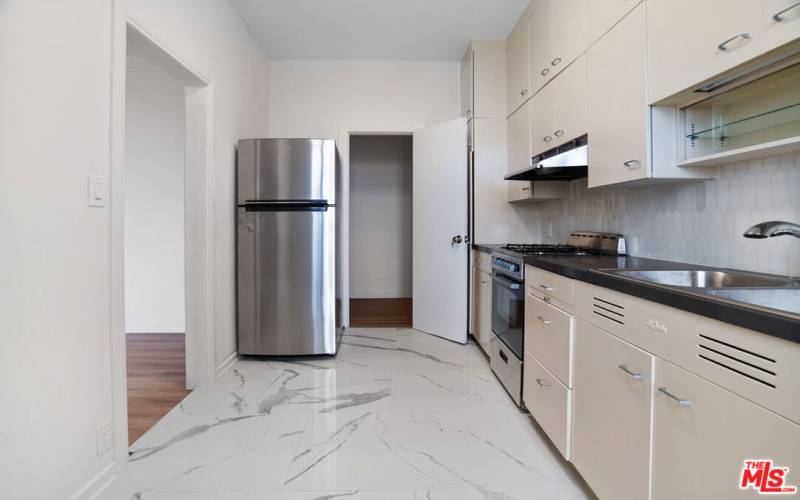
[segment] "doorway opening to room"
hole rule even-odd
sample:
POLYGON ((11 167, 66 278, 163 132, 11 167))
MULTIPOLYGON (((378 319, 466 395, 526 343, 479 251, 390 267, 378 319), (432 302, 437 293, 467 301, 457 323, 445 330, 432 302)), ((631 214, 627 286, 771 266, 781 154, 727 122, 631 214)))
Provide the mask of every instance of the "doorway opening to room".
POLYGON ((350 183, 350 327, 387 327, 408 328, 412 327, 412 221, 413 209, 412 184, 413 139, 411 134, 350 135, 349 153, 350 183))
POLYGON ((122 186, 124 201, 122 213, 124 262, 124 316, 128 443, 132 444, 188 395, 191 387, 206 378, 204 361, 197 351, 208 351, 202 345, 203 322, 197 320, 198 301, 194 296, 205 288, 197 263, 204 261, 205 247, 198 235, 204 238, 207 230, 204 218, 207 109, 206 84, 139 30, 128 24, 126 32, 125 74, 124 171, 122 186))

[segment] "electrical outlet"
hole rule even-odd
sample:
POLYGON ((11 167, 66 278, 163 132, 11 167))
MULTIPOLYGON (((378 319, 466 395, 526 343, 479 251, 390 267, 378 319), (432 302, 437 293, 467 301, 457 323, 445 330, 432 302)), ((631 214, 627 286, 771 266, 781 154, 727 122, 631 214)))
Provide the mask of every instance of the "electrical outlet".
POLYGON ((99 426, 96 431, 97 449, 97 456, 99 457, 109 451, 112 445, 112 434, 111 421, 107 421, 99 426))

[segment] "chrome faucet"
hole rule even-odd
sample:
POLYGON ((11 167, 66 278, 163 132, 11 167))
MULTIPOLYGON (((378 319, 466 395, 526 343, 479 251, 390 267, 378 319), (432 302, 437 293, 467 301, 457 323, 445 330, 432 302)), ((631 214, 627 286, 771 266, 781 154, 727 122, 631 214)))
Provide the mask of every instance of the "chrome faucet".
POLYGON ((789 235, 800 238, 800 225, 784 221, 769 221, 757 224, 747 229, 743 234, 744 237, 749 238, 761 239, 769 237, 789 235))

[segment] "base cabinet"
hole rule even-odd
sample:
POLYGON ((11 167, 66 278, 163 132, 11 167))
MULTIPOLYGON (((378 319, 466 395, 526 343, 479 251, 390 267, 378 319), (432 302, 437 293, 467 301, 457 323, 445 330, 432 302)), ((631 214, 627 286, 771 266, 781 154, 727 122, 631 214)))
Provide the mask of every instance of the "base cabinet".
POLYGON ((744 460, 754 459, 772 459, 775 466, 790 466, 792 470, 788 477, 788 484, 799 485, 800 479, 797 470, 800 465, 800 426, 665 361, 657 359, 655 372, 652 500, 690 500, 754 498, 759 495, 751 489, 740 490, 739 482, 744 460))
POLYGON ((650 434, 653 356, 582 321, 577 321, 576 332, 573 401, 572 412, 573 420, 571 457, 575 466, 600 499, 639 500, 648 499, 650 460, 650 434))

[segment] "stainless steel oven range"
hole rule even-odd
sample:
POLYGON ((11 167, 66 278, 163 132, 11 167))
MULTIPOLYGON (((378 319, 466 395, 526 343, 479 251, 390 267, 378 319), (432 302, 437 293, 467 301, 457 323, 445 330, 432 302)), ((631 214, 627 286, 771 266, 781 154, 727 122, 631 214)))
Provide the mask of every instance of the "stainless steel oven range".
POLYGON ((524 302, 525 298, 524 281, 524 259, 525 255, 548 256, 626 255, 626 241, 622 235, 596 232, 572 232, 566 245, 536 244, 507 244, 493 253, 491 260, 493 273, 492 296, 492 326, 493 336, 490 343, 490 363, 493 371, 517 405, 521 407, 522 378, 524 351, 524 302))

